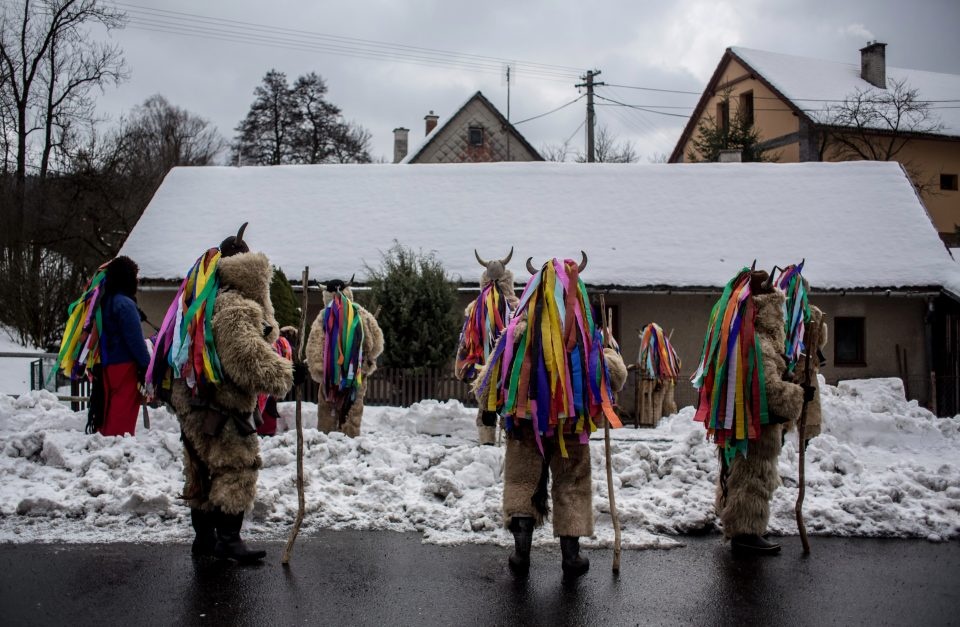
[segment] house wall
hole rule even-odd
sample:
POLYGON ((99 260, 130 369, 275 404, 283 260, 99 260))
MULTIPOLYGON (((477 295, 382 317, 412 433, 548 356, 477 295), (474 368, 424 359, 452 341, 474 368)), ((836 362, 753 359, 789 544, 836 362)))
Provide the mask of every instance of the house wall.
MULTIPOLYGON (((906 349, 909 394, 923 404, 928 401, 927 377, 928 373, 924 333, 924 321, 927 305, 926 299, 918 297, 813 294, 811 303, 821 308, 827 316, 829 327, 829 342, 824 351, 828 364, 820 370, 828 382, 835 385, 838 380, 848 379, 899 376, 895 348, 906 349), (836 336, 833 319, 837 316, 865 318, 865 365, 860 367, 835 367, 832 339, 836 336)), ((611 293, 604 296, 608 306, 617 306, 619 310, 619 341, 625 362, 629 364, 637 361, 640 345, 639 330, 648 322, 656 322, 668 333, 672 332, 672 343, 681 359, 683 376, 677 384, 677 400, 680 407, 693 403, 696 394, 689 381, 698 365, 710 312, 720 292, 713 294, 645 294, 611 293)), ((619 397, 622 409, 632 411, 634 404, 633 377, 619 397)))
POLYGON ((512 133, 508 133, 497 116, 477 98, 469 103, 440 131, 438 135, 415 159, 414 163, 449 163, 511 161, 530 161, 539 160, 512 133), (484 128, 484 144, 480 146, 471 146, 468 137, 468 129, 473 126, 484 128))
MULTIPOLYGON (((770 151, 774 154, 781 153, 780 162, 797 161, 799 156, 799 123, 797 117, 789 107, 762 83, 751 75, 749 70, 735 60, 731 60, 720 79, 715 92, 711 96, 701 114, 700 121, 710 117, 716 118, 717 105, 722 100, 726 87, 730 87, 730 119, 733 120, 740 105, 740 95, 752 91, 754 96, 754 123, 759 132, 759 138, 761 142, 773 141, 777 145, 770 151)), ((690 161, 688 156, 693 149, 693 142, 698 133, 694 130, 684 147, 681 161, 690 161)))

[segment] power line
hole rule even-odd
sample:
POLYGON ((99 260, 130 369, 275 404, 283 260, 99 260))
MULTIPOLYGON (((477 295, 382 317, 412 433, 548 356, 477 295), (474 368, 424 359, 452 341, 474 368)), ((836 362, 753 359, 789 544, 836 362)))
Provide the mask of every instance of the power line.
POLYGON ((286 28, 265 26, 241 21, 152 8, 121 2, 113 2, 132 13, 129 20, 132 27, 140 29, 194 36, 211 35, 216 39, 292 48, 306 47, 313 50, 363 58, 386 59, 402 62, 452 66, 462 69, 500 73, 502 64, 512 65, 515 70, 536 78, 569 80, 578 76, 580 69, 566 66, 514 60, 354 38, 286 28))
POLYGON ((586 118, 584 118, 578 126, 573 133, 571 133, 564 143, 566 146, 573 138, 583 127, 586 123, 586 118))
POLYGON ((660 111, 641 106, 624 103, 616 100, 599 95, 596 95, 597 98, 622 106, 634 109, 665 116, 684 118, 688 118, 690 116, 660 111))
POLYGON ((582 94, 574 99, 556 108, 541 114, 516 122, 512 123, 514 126, 530 121, 541 118, 556 112, 565 108, 575 103, 584 98, 586 94, 582 94))

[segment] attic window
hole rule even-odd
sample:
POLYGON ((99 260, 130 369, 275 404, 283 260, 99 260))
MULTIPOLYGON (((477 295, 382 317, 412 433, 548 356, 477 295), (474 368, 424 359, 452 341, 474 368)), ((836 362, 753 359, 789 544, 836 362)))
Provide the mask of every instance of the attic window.
POLYGON ((958 191, 958 174, 940 174, 940 189, 946 191, 958 191))
POLYGON ((723 100, 717 103, 716 108, 717 125, 720 129, 724 137, 729 134, 729 100, 723 100))
POLYGON ((468 132, 468 141, 471 146, 482 146, 484 142, 484 129, 481 127, 469 127, 468 132))
POLYGON ((752 126, 754 122, 754 96, 752 90, 739 95, 739 114, 744 122, 747 126, 752 126))

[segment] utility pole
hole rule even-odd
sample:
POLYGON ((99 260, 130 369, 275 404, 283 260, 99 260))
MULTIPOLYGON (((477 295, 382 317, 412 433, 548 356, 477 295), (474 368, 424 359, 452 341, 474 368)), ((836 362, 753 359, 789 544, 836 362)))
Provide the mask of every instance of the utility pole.
POLYGON ((510 138, 511 134, 510 123, 510 98, 511 76, 511 66, 507 64, 506 69, 507 97, 507 115, 508 127, 506 131, 507 162, 511 160, 511 154, 510 138))
POLYGON ((594 87, 599 86, 603 86, 604 82, 594 82, 594 78, 602 73, 600 70, 588 70, 585 77, 582 77, 585 82, 575 86, 578 87, 586 87, 587 91, 587 118, 586 122, 587 140, 587 163, 595 162, 595 146, 594 137, 595 119, 594 104, 593 100, 594 96, 594 87))

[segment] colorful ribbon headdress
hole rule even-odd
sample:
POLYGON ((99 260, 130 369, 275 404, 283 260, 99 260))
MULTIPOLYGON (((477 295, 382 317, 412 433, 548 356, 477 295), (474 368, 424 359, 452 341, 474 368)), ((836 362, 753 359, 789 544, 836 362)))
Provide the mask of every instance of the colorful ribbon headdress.
POLYGON ((102 331, 102 318, 100 304, 105 291, 105 285, 108 261, 100 266, 86 286, 81 296, 68 307, 68 319, 55 366, 51 371, 50 378, 58 370, 62 370, 64 375, 74 379, 92 376, 90 370, 101 361, 100 338, 102 331))
POLYGON ((805 260, 798 265, 791 265, 783 269, 775 282, 778 288, 785 292, 786 298, 784 305, 784 311, 786 342, 784 352, 786 358, 788 372, 793 372, 804 349, 803 339, 805 330, 805 324, 810 321, 810 309, 808 299, 808 287, 801 274, 805 260))
POLYGON ((699 365, 692 379, 694 387, 699 389, 699 400, 695 420, 704 423, 709 436, 721 447, 728 462, 739 452, 746 456, 748 440, 759 438, 760 426, 768 423, 768 417, 762 354, 755 332, 756 308, 751 297, 759 288, 761 279, 766 289, 768 280, 766 273, 753 273, 750 268, 743 268, 725 287, 723 293, 712 309, 699 365))
MULTIPOLYGON (((485 269, 485 274, 488 281, 482 288, 478 297, 471 305, 465 317, 459 340, 459 347, 455 367, 458 378, 469 380, 473 379, 479 368, 488 362, 497 339, 505 327, 512 314, 507 297, 499 283, 506 273, 506 265, 512 257, 513 247, 503 260, 484 261, 475 250, 475 255, 478 261, 485 269)), ((488 404, 495 405, 495 399, 491 399, 488 404)), ((492 406, 486 409, 494 410, 492 406)))
POLYGON ((170 389, 173 379, 183 379, 195 393, 208 385, 218 385, 223 379, 221 364, 215 347, 212 326, 215 301, 220 285, 218 270, 222 252, 217 248, 211 248, 198 258, 188 272, 166 314, 155 341, 154 351, 146 375, 147 391, 152 395, 159 389, 170 389))
POLYGON ((649 379, 674 380, 679 377, 681 368, 681 361, 667 336, 659 325, 655 323, 650 323, 643 328, 640 333, 641 343, 639 358, 642 376, 649 379))
MULTIPOLYGON (((362 368, 364 332, 359 310, 356 304, 343 292, 339 286, 335 286, 331 299, 322 312, 322 321, 324 332, 322 352, 323 357, 324 379, 321 392, 328 402, 332 403, 338 409, 340 416, 345 415, 356 398, 357 393, 363 382, 362 368)), ((335 282, 342 286, 347 286, 353 282, 352 277, 349 283, 335 282)), ((332 284, 328 285, 328 292, 332 284)))
MULTIPOLYGON (((615 427, 622 426, 613 408, 613 398, 603 351, 601 330, 594 320, 585 286, 578 276, 587 263, 585 253, 581 265, 572 260, 551 259, 536 271, 528 258, 527 267, 532 275, 523 292, 516 312, 498 341, 478 390, 482 399, 485 392, 496 399, 497 412, 504 416, 507 430, 513 430, 523 419, 531 422, 539 449, 543 452, 542 436, 553 437, 562 433, 578 435, 581 442, 586 443, 596 426, 594 419, 603 416, 615 427)), ((561 453, 566 456, 564 437, 556 437, 561 453)))

